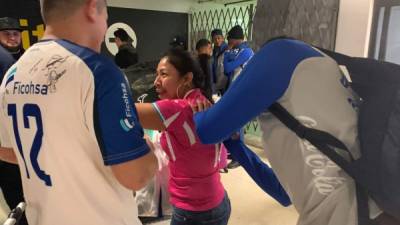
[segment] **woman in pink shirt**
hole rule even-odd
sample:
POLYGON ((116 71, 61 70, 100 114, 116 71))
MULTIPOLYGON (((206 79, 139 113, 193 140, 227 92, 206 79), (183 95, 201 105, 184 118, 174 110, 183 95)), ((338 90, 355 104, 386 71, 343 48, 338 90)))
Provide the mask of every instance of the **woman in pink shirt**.
POLYGON ((141 125, 146 129, 163 130, 160 142, 163 149, 169 157, 170 178, 169 182, 170 200, 174 208, 171 225, 192 225, 196 224, 227 225, 231 210, 230 201, 221 182, 219 173, 220 153, 219 145, 205 145, 200 142, 194 127, 193 113, 191 105, 207 99, 211 102, 211 87, 209 77, 204 74, 198 63, 188 52, 178 49, 171 49, 160 61, 157 68, 157 76, 154 82, 157 92, 161 100, 151 104, 141 103, 136 105, 141 125))

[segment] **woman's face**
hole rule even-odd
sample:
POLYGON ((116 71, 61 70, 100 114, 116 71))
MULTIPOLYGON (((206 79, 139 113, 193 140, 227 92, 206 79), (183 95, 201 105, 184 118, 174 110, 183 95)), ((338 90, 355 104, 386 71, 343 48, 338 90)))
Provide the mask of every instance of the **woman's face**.
POLYGON ((183 89, 182 87, 184 84, 184 78, 180 76, 178 71, 173 65, 169 63, 167 58, 165 57, 160 60, 157 69, 156 74, 156 78, 154 82, 155 87, 160 99, 171 99, 182 98, 184 95, 181 90, 183 89), (177 95, 179 91, 179 96, 177 95))

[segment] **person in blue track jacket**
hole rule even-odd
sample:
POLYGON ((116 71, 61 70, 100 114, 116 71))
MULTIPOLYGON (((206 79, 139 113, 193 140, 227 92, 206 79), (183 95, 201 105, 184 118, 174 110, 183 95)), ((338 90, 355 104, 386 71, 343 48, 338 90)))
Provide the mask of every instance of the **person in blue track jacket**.
POLYGON ((238 75, 239 75, 246 64, 251 58, 254 54, 253 50, 250 47, 247 42, 244 41, 244 33, 242 27, 236 24, 228 33, 228 44, 229 48, 224 54, 224 63, 223 61, 224 69, 224 74, 228 77, 229 85, 232 81, 236 79, 238 75))
MULTIPOLYGON (((207 110, 196 114, 195 119, 197 134, 203 143, 215 143, 225 140, 251 120, 258 116, 263 134, 262 138, 264 143, 266 155, 276 175, 299 214, 298 225, 358 225, 357 204, 354 181, 346 173, 306 140, 301 139, 267 110, 273 103, 278 102, 291 114, 304 125, 320 130, 328 132, 344 143, 353 155, 359 155, 359 147, 357 139, 357 112, 351 103, 356 97, 350 89, 342 82, 343 74, 335 61, 311 46, 300 41, 282 38, 266 43, 252 58, 243 69, 240 76, 234 81, 221 99, 214 105, 207 110)), ((370 204, 370 218, 374 219, 380 215, 381 211, 370 204)), ((243 150, 234 150, 227 142, 227 147, 234 153, 243 150)), ((249 153, 242 152, 244 159, 249 153)), ((261 173, 249 171, 256 175, 261 173)), ((234 148, 240 149, 238 145, 234 148)))

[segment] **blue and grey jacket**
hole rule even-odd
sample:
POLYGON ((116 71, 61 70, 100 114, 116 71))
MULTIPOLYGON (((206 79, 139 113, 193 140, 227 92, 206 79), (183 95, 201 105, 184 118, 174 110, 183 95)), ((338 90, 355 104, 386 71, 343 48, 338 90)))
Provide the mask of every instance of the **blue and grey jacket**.
POLYGON ((230 82, 234 77, 234 76, 238 75, 246 64, 251 58, 254 54, 253 50, 250 48, 247 42, 244 42, 232 49, 228 50, 224 53, 224 71, 225 75, 229 78, 230 82))

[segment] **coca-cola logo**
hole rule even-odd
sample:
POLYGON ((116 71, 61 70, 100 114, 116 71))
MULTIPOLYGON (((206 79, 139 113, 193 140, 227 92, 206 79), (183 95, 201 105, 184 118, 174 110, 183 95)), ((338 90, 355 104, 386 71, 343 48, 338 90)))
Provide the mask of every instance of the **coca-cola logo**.
MULTIPOLYGON (((304 154, 305 158, 305 162, 307 166, 311 167, 311 171, 314 178, 312 179, 315 186, 319 193, 323 195, 328 195, 342 185, 346 181, 346 177, 339 176, 339 170, 341 169, 326 156, 322 154, 319 150, 308 141, 303 139, 299 139, 299 144, 304 154)), ((309 117, 304 116, 300 116, 296 118, 304 125, 308 127, 317 127, 317 121, 309 117)))

